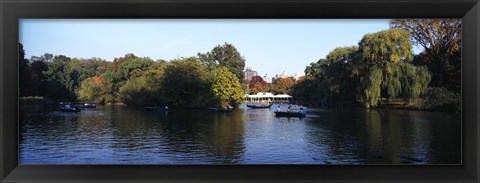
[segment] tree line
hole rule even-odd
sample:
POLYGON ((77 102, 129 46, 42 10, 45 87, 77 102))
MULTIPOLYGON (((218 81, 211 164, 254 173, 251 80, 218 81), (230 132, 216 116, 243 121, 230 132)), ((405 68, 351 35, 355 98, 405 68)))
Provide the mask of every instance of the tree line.
POLYGON ((272 82, 273 83, 268 83, 260 76, 253 76, 249 82, 248 80, 248 93, 253 94, 255 94, 261 92, 271 92, 275 94, 286 94, 290 93, 291 88, 295 85, 296 81, 296 79, 292 77, 279 78, 275 78, 272 82))
POLYGON ((395 19, 390 21, 390 29, 364 35, 357 45, 335 48, 324 58, 312 63, 306 67, 304 77, 292 87, 291 94, 299 100, 317 102, 324 101, 331 106, 359 105, 368 108, 373 108, 392 103, 393 100, 401 100, 404 105, 411 105, 420 109, 435 109, 442 108, 448 110, 459 110, 460 106, 461 72, 461 19, 395 19), (412 49, 414 45, 420 46, 426 50, 414 56, 412 49))
POLYGON ((102 104, 111 103, 123 103, 129 105, 168 105, 185 108, 211 106, 233 107, 242 102, 244 93, 241 85, 244 75, 243 71, 246 61, 232 44, 217 45, 210 53, 199 53, 197 57, 178 58, 169 61, 161 60, 155 61, 147 57, 139 57, 133 54, 127 54, 122 57, 116 58, 111 62, 98 58, 85 59, 71 58, 62 55, 56 56, 45 54, 41 56, 34 56, 30 60, 26 59, 22 44, 20 44, 20 96, 41 96, 58 101, 85 101, 102 104))

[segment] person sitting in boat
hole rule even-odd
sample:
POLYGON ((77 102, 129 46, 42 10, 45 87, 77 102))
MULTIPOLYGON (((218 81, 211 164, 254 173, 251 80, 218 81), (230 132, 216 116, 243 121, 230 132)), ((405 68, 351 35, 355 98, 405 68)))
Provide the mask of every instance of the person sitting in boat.
POLYGON ((276 111, 279 112, 280 110, 280 105, 278 105, 276 111))
POLYGON ((303 108, 304 107, 300 107, 300 113, 304 114, 305 112, 303 108))
POLYGON ((289 105, 287 111, 290 112, 291 110, 292 105, 289 105))
POLYGON ((168 110, 168 106, 165 106, 165 109, 168 110))

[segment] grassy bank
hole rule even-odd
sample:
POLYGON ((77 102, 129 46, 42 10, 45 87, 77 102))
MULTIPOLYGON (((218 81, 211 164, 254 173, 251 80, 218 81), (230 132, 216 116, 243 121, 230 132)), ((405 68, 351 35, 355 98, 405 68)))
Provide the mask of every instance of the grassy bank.
POLYGON ((26 96, 24 97, 20 97, 19 99, 19 103, 22 104, 42 104, 44 101, 44 97, 40 96, 26 96))

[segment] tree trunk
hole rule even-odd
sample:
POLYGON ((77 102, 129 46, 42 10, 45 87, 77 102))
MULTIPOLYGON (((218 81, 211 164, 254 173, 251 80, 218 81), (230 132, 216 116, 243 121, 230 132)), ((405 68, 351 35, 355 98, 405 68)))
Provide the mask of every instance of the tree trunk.
POLYGON ((439 64, 437 68, 437 72, 438 76, 437 85, 439 87, 443 87, 444 85, 444 77, 445 67, 448 60, 448 56, 443 57, 445 58, 439 58, 439 64))

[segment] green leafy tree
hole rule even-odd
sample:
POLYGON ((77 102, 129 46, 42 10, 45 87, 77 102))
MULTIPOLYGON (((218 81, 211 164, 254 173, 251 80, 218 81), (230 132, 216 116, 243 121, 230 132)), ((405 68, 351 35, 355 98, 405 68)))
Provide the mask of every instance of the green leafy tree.
POLYGON ((27 96, 32 95, 32 93, 33 89, 29 86, 31 86, 31 70, 28 64, 28 59, 25 58, 25 51, 23 47, 23 44, 19 43, 19 55, 18 59, 19 67, 19 77, 20 75, 19 82, 19 94, 22 96, 27 96))
POLYGON ((391 98, 401 97, 405 103, 409 103, 410 101, 419 97, 427 88, 431 80, 431 75, 428 70, 426 66, 418 67, 408 63, 401 62, 399 63, 392 63, 390 67, 392 71, 391 75, 388 80, 386 84, 388 96, 391 98))
POLYGON ((448 91, 446 88, 438 87, 431 87, 433 88, 428 88, 423 95, 423 100, 416 106, 424 110, 447 111, 451 111, 460 112, 462 107, 461 102, 461 97, 460 93, 452 91, 448 91))
POLYGON ((44 55, 38 56, 32 56, 30 60, 32 61, 36 61, 51 62, 54 60, 54 55, 49 53, 44 53, 44 55))
POLYGON ((210 93, 206 78, 207 71, 198 59, 194 57, 190 57, 188 58, 183 58, 172 60, 165 68, 164 78, 162 82, 161 88, 167 104, 179 107, 203 107, 209 98, 210 93))
POLYGON ((314 98, 321 99, 325 99, 329 101, 330 105, 342 105, 345 103, 355 101, 355 90, 358 74, 354 74, 353 70, 357 69, 358 62, 358 47, 354 46, 349 47, 340 47, 336 48, 329 53, 326 58, 310 64, 305 70, 305 73, 307 78, 305 81, 297 83, 295 86, 295 94, 303 90, 296 85, 300 85, 314 87, 302 93, 310 91, 310 96, 316 96, 314 97, 302 97, 311 99, 314 98))
POLYGON ((388 29, 377 33, 367 34, 363 37, 359 43, 359 52, 361 53, 361 57, 365 65, 368 66, 377 65, 381 67, 385 68, 386 64, 390 62, 396 63, 397 62, 411 62, 413 59, 412 44, 410 41, 410 32, 399 29, 388 29))
POLYGON ((364 103, 365 107, 370 108, 376 107, 381 97, 383 74, 382 69, 377 66, 373 66, 372 68, 371 66, 368 76, 360 78, 360 89, 361 93, 357 96, 358 99, 364 103))
POLYGON ((77 96, 75 94, 82 81, 88 78, 92 77, 96 75, 96 69, 98 66, 95 61, 90 60, 78 59, 74 58, 74 59, 61 55, 52 57, 52 61, 48 62, 48 69, 42 73, 45 75, 46 94, 45 95, 50 98, 56 99, 67 100, 76 100, 77 96))
POLYGON ((312 77, 310 76, 302 76, 296 83, 292 88, 290 92, 295 99, 306 103, 307 102, 315 102, 322 98, 318 92, 319 92, 318 81, 312 77))
POLYGON ((121 102, 128 105, 150 105, 155 103, 157 101, 155 100, 158 91, 154 88, 150 86, 148 81, 146 77, 133 77, 126 81, 126 82, 119 90, 119 96, 120 102, 121 102))
POLYGON ((137 77, 131 77, 123 86, 119 88, 119 101, 128 105, 153 105, 164 104, 165 100, 162 95, 161 84, 166 64, 165 62, 155 62, 145 71, 136 74, 140 75, 137 77))
POLYGON ((427 69, 421 68, 420 69, 409 63, 413 60, 412 46, 410 40, 410 33, 404 30, 398 29, 387 30, 365 35, 359 43, 359 51, 361 55, 361 62, 358 73, 360 73, 360 81, 359 88, 357 88, 358 94, 357 98, 361 101, 369 108, 377 106, 379 99, 383 97, 388 98, 395 98, 400 95, 406 103, 407 102, 419 96, 419 94, 425 90, 431 78, 427 69))
POLYGON ((333 105, 345 105, 343 104, 355 101, 355 87, 357 83, 358 78, 356 77, 355 70, 358 63, 358 47, 354 46, 350 47, 340 47, 336 48, 327 55, 325 60, 321 63, 324 71, 322 79, 324 80, 321 84, 325 91, 325 98, 333 105))
POLYGON ((29 80, 30 80, 30 84, 29 88, 32 89, 29 94, 32 96, 43 96, 45 93, 45 77, 44 72, 48 70, 48 66, 46 62, 42 61, 35 61, 30 64, 30 68, 31 74, 29 80))
POLYGON ((130 59, 123 62, 118 66, 117 71, 119 75, 120 78, 124 80, 128 79, 131 77, 138 77, 152 65, 154 64, 154 61, 149 58, 132 58, 134 59, 130 59))
POLYGON ((418 67, 412 64, 413 58, 412 46, 409 32, 401 29, 390 29, 374 33, 365 35, 359 43, 359 47, 354 46, 334 48, 325 58, 311 64, 305 68, 306 79, 296 84, 292 91, 293 95, 307 95, 300 98, 316 101, 319 99, 326 99, 330 105, 341 105, 359 102, 368 108, 377 107, 382 98, 391 99, 401 98, 407 104, 414 99, 418 98, 426 89, 431 79, 431 75, 426 67, 418 67), (308 89, 301 88, 306 86, 308 89))
POLYGON ((115 70, 124 62, 129 60, 138 58, 137 56, 132 53, 129 53, 127 54, 122 57, 114 58, 112 66, 113 69, 115 70))
POLYGON ((211 51, 204 54, 199 53, 198 56, 203 65, 209 70, 213 70, 215 68, 220 66, 228 68, 230 72, 234 73, 239 81, 243 81, 244 77, 245 59, 232 44, 226 43, 223 45, 218 45, 211 50, 211 51))
POLYGON ((68 62, 67 69, 65 74, 66 80, 66 85, 68 89, 72 92, 76 92, 75 91, 83 80, 87 79, 87 78, 95 76, 97 64, 91 60, 71 59, 71 60, 72 61, 68 62))
MULTIPOLYGON (((433 76, 433 83, 437 86, 443 87, 445 80, 444 76, 450 65, 460 65, 458 62, 462 59, 454 59, 460 57, 462 31, 461 26, 461 19, 394 19, 390 21, 390 26, 393 28, 399 28, 408 31, 412 36, 412 40, 415 45, 418 45, 424 48, 427 56, 429 57, 429 61, 432 62, 433 76), (456 53, 458 55, 452 58, 456 53)), ((455 70, 461 70, 459 66, 455 70)))
POLYGON ((210 86, 210 89, 213 95, 213 99, 212 104, 215 106, 220 105, 223 107, 227 107, 236 106, 242 102, 244 94, 239 81, 237 80, 235 75, 229 71, 226 67, 218 67, 210 72, 208 77, 208 81, 210 86))
POLYGON ((142 58, 137 57, 133 54, 127 54, 123 57, 115 58, 113 63, 108 63, 103 60, 94 58, 90 59, 89 65, 95 65, 95 71, 96 75, 102 76, 111 86, 112 92, 118 103, 119 99, 119 92, 121 87, 130 79, 134 77, 141 77, 155 62, 148 57, 142 58))
POLYGON ((45 94, 48 98, 66 100, 64 99, 70 100, 76 97, 75 96, 75 95, 71 93, 70 89, 69 91, 68 83, 70 83, 68 74, 67 73, 68 67, 68 63, 70 60, 65 61, 59 60, 53 60, 55 61, 49 63, 48 66, 48 70, 44 72, 46 78, 45 81, 47 84, 46 94, 45 94))

